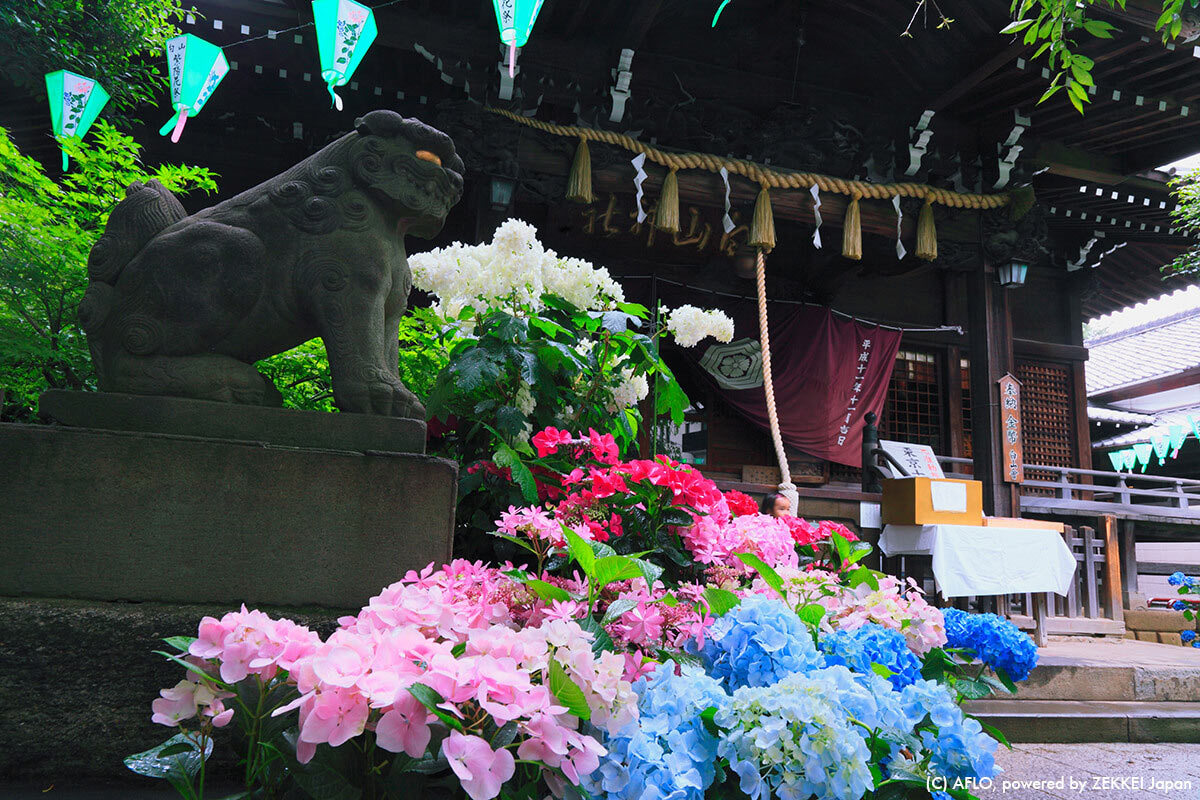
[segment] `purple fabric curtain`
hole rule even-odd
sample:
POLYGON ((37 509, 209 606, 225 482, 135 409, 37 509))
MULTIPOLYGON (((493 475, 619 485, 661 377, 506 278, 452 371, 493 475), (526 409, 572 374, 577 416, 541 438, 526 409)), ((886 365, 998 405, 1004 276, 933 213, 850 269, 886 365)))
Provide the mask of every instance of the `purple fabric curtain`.
MULTIPOLYGON (((861 443, 865 413, 881 413, 901 338, 900 332, 834 316, 829 308, 803 305, 791 306, 772 304, 770 311, 770 339, 774 390, 783 442, 812 456, 855 467, 861 467, 861 443)), ((757 313, 753 303, 741 303, 725 308, 735 321, 735 337, 730 344, 717 344, 709 340, 686 352, 723 399, 763 430, 770 431, 762 382, 757 313)))

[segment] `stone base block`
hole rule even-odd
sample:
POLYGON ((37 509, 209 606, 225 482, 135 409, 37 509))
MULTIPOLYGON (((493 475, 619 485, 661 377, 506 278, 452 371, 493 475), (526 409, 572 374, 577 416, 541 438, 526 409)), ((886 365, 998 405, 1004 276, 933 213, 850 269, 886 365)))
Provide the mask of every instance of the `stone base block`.
POLYGON ((330 413, 245 405, 183 398, 111 393, 53 390, 42 394, 39 400, 39 414, 67 426, 106 430, 164 434, 247 441, 291 447, 337 450, 425 453, 426 426, 423 420, 373 415, 330 413))
MULTIPOLYGON (((194 635, 200 618, 229 611, 229 605, 174 605, 151 603, 105 603, 90 601, 0 598, 0 743, 0 782, 29 780, 65 789, 73 784, 111 781, 166 790, 166 784, 134 775, 123 766, 123 757, 166 741, 173 731, 151 722, 150 704, 160 689, 173 686, 183 677, 183 669, 151 653, 164 647, 161 638, 174 635, 194 635)), ((316 609, 264 609, 273 616, 286 616, 326 636, 335 629, 339 611, 316 609)), ((232 773, 237 763, 231 753, 219 748, 212 763, 218 777, 232 773)))
POLYGON ((238 603, 354 609, 409 570, 451 558, 457 471, 453 462, 416 454, 314 450, 190 437, 9 424, 0 429, 0 596, 38 596, 140 601, 238 603))

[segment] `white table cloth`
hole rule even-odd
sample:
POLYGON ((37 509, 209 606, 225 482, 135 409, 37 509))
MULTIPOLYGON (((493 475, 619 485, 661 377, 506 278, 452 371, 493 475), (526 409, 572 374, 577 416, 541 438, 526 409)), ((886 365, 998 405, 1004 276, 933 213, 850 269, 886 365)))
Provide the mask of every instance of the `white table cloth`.
POLYGON ((954 525, 899 526, 886 525, 878 542, 885 555, 931 555, 933 572, 941 594, 947 598, 975 595, 993 595, 1047 592, 1066 595, 1076 567, 1076 560, 1059 532, 1055 530, 954 525))

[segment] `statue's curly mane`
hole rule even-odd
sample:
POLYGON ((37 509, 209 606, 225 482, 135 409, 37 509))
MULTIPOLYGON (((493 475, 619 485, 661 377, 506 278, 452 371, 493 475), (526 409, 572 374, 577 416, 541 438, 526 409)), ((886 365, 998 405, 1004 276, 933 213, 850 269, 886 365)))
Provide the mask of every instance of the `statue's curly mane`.
POLYGON ((304 232, 322 234, 341 228, 366 231, 378 214, 362 189, 370 184, 373 172, 383 169, 382 155, 386 150, 386 143, 380 137, 349 134, 280 176, 282 180, 269 191, 268 197, 272 204, 281 210, 291 223, 304 232))

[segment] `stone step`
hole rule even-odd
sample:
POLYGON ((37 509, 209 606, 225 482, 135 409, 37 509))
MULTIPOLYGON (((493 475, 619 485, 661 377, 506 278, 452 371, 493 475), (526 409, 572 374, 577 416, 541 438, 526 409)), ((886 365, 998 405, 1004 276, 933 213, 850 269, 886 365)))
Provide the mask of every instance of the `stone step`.
POLYGON ((1058 664, 1050 663, 1037 666, 1026 681, 1020 684, 1015 700, 1028 701, 1091 701, 1200 702, 1200 666, 1174 666, 1166 665, 1138 666, 1127 664, 1058 664))
POLYGON ((1200 702, 1095 701, 990 699, 970 702, 965 706, 968 712, 1001 730, 1011 742, 1034 743, 1122 742, 1145 743, 1163 742, 1200 743, 1200 702))

